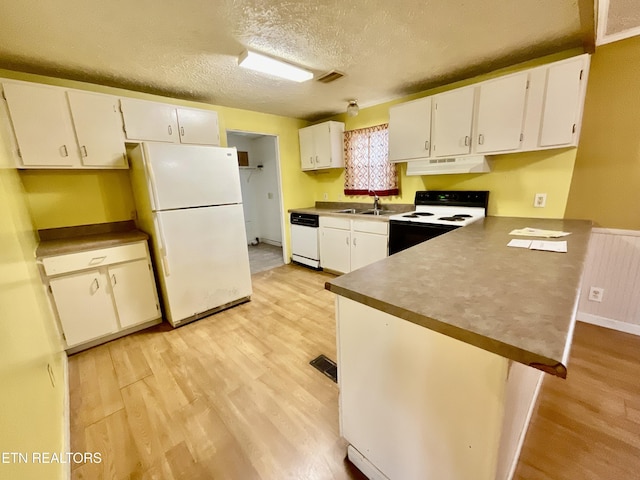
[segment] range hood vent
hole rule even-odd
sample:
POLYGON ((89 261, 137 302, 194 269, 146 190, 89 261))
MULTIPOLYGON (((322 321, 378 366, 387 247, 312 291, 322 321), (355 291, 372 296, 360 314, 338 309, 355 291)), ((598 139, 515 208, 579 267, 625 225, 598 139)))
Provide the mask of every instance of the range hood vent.
POLYGON ((437 158, 425 160, 411 161, 407 161, 407 170, 406 174, 409 176, 424 175, 453 174, 472 173, 483 173, 490 172, 490 166, 486 156, 469 156, 467 157, 437 158))

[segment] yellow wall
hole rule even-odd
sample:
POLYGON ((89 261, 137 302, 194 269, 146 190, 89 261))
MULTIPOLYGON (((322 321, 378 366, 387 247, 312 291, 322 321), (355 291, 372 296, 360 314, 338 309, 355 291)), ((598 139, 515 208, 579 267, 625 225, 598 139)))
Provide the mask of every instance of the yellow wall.
POLYGON ((565 217, 591 219, 599 227, 640 230, 640 215, 638 211, 640 198, 640 36, 597 48, 592 58, 579 148, 565 217))
MULTIPOLYGON (((477 189, 490 191, 489 215, 529 217, 561 218, 565 210, 576 153, 576 149, 563 149, 496 156, 492 157, 492 172, 485 174, 468 174, 421 176, 406 176, 406 164, 400 164, 400 196, 382 199, 382 203, 413 203, 416 190, 429 189, 477 189), (535 193, 547 193, 546 208, 533 208, 535 193)), ((520 70, 581 54, 582 50, 572 50, 500 70, 474 78, 426 91, 387 103, 361 109, 357 117, 348 117, 344 114, 336 116, 331 119, 345 122, 346 131, 389 122, 389 107, 395 104, 457 88, 520 70)), ((347 196, 343 195, 344 183, 344 172, 336 170, 328 173, 311 173, 316 183, 315 200, 322 201, 326 192, 329 201, 347 201, 370 202, 370 196, 347 196)))
MULTIPOLYGON (((64 452, 64 395, 66 358, 54 325, 54 320, 36 267, 34 255, 36 240, 26 206, 26 197, 19 178, 9 158, 9 150, 0 138, 0 452, 16 452, 27 453, 31 461, 31 452, 64 452), (55 388, 50 381, 47 365, 51 366, 55 381, 55 388)), ((57 464, 3 463, 0 458, 0 479, 63 479, 63 468, 57 464)))

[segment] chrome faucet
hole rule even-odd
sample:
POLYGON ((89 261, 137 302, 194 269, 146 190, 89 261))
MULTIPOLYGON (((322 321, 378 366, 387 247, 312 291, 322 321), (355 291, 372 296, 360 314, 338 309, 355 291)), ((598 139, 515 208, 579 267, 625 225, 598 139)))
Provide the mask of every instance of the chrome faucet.
POLYGON ((379 210, 379 200, 380 200, 375 191, 371 190, 368 191, 374 194, 374 198, 373 209, 375 210, 379 210))

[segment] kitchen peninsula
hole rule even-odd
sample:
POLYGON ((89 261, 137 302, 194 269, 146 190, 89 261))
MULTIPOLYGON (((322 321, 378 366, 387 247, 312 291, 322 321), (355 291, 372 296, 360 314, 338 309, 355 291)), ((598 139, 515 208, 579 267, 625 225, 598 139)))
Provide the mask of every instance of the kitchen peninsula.
POLYGON ((338 295, 336 302, 341 433, 349 443, 349 458, 371 479, 511 479, 543 373, 566 377, 582 272, 591 226, 590 221, 487 217, 481 221, 433 239, 326 283, 326 288, 338 295), (507 247, 513 229, 527 227, 572 232, 566 237, 568 253, 556 253, 507 247))

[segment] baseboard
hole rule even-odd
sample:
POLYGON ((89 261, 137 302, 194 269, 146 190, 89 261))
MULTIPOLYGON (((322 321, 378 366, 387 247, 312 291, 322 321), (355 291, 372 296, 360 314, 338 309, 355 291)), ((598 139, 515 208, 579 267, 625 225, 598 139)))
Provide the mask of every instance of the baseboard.
MULTIPOLYGON (((70 387, 69 370, 68 357, 66 353, 62 352, 62 356, 64 381, 64 406, 63 404, 64 412, 64 444, 65 452, 71 452, 71 439, 70 416, 70 387)), ((66 463, 64 470, 64 479, 71 480, 71 463, 66 463)))
POLYGON ((635 335, 640 336, 640 325, 620 321, 586 313, 578 312, 577 316, 577 320, 582 322, 599 326, 635 335))
POLYGON ((347 456, 350 462, 356 466, 369 480, 390 480, 381 472, 365 457, 350 444, 347 449, 347 456))
POLYGON ((277 241, 264 238, 261 238, 259 239, 260 243, 263 243, 277 247, 282 247, 282 242, 277 241))

